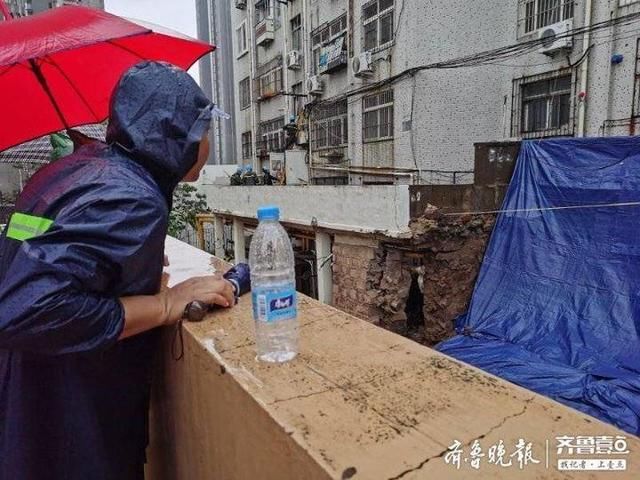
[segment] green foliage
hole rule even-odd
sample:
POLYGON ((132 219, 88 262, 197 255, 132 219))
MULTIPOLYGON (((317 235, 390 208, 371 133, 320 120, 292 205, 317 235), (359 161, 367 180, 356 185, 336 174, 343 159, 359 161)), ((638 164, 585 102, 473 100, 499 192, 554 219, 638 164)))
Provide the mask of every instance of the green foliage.
POLYGON ((206 198, 206 194, 197 193, 197 188, 185 183, 181 183, 175 189, 173 195, 173 207, 170 213, 168 231, 169 235, 175 236, 180 233, 189 225, 195 228, 196 224, 196 214, 205 213, 210 211, 207 206, 206 198))

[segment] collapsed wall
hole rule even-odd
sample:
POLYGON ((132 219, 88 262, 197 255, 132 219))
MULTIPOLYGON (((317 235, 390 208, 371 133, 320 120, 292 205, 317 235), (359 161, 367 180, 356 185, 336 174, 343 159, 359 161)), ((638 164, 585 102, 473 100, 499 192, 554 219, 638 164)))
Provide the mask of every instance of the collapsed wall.
POLYGON ((334 302, 337 307, 362 318, 427 345, 433 345, 453 335, 455 318, 466 311, 489 237, 495 221, 495 215, 449 215, 432 206, 428 206, 422 215, 411 222, 411 236, 404 239, 358 239, 354 237, 336 237, 334 245, 334 302))

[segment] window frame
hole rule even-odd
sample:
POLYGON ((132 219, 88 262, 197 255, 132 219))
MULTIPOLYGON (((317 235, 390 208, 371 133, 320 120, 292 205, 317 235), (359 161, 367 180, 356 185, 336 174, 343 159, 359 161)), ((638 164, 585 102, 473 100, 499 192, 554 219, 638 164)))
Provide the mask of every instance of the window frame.
MULTIPOLYGON (((577 80, 577 71, 571 67, 532 76, 518 78, 513 81, 512 112, 511 133, 513 137, 525 139, 570 136, 575 135, 575 95, 577 80), (527 121, 528 106, 535 102, 546 99, 546 116, 544 128, 527 129, 528 119, 527 121), (569 88, 567 89, 553 91, 550 84, 545 94, 532 95, 525 97, 525 88, 538 83, 558 81, 565 78, 569 78, 569 88), (563 96, 568 100, 567 123, 559 124, 555 126, 551 123, 554 116, 554 102, 558 102, 561 109, 563 96)), ((562 118, 561 110, 557 114, 562 118)))
POLYGON ((302 53, 303 47, 302 17, 301 14, 298 14, 290 20, 291 42, 291 50, 297 50, 302 53), (294 25, 294 23, 297 19, 297 25, 294 25))
POLYGON ((362 97, 362 138, 363 144, 388 141, 393 140, 395 132, 394 103, 395 101, 394 90, 391 88, 368 95, 362 97), (366 120, 367 116, 371 116, 371 114, 375 114, 375 125, 368 125, 366 120), (382 111, 388 112, 387 123, 382 123, 382 111), (382 127, 387 127, 389 131, 389 135, 381 135, 382 127), (374 127, 377 131, 375 136, 370 136, 368 131, 374 127), (367 106, 367 101, 376 99, 374 105, 367 106), (384 99, 387 94, 390 98, 384 99))
POLYGON ((311 44, 311 60, 313 63, 313 74, 315 75, 319 74, 319 64, 322 48, 342 36, 345 36, 345 43, 348 29, 348 20, 347 13, 345 12, 332 20, 318 27, 312 31, 310 36, 311 44), (341 24, 344 21, 344 27, 337 31, 331 32, 334 27, 341 24))
POLYGON ((243 78, 239 83, 239 103, 240 111, 247 109, 251 106, 251 80, 250 76, 243 78))
POLYGON ((362 25, 362 51, 375 53, 391 47, 395 42, 395 0, 372 0, 362 5, 361 13, 362 15, 361 21, 362 25), (381 44, 382 32, 382 19, 390 16, 391 20, 391 38, 385 42, 381 44), (367 36, 370 31, 370 26, 375 24, 375 46, 367 46, 367 36), (366 18, 366 10, 376 5, 376 13, 366 18), (380 10, 380 4, 387 1, 391 1, 391 5, 387 6, 382 10, 380 10))
POLYGON ((575 15, 575 0, 556 0, 560 4, 557 6, 549 6, 545 9, 542 9, 547 2, 553 2, 553 0, 519 0, 518 8, 519 10, 518 27, 519 37, 525 37, 534 35, 543 29, 551 25, 573 19, 575 15), (558 16, 554 19, 556 8, 558 11, 558 16))
POLYGON ((235 36, 237 44, 238 53, 236 55, 236 59, 239 59, 245 55, 249 52, 248 32, 247 27, 248 29, 247 20, 245 19, 236 27, 235 32, 235 36), (241 48, 240 41, 240 33, 241 29, 243 32, 243 38, 242 42, 244 45, 244 49, 241 48))
POLYGON ((252 132, 251 130, 241 133, 241 148, 242 160, 249 160, 253 158, 252 132))
POLYGON ((256 85, 257 101, 264 101, 282 94, 284 86, 283 79, 283 65, 282 56, 276 56, 264 64, 259 66, 257 70, 256 85), (269 89, 268 86, 272 86, 274 88, 269 89))
POLYGON ((346 97, 333 102, 319 106, 314 109, 311 117, 310 128, 311 134, 310 145, 311 151, 316 152, 326 150, 339 149, 348 147, 349 136, 348 115, 348 101, 346 97), (323 141, 319 144, 319 134, 322 133, 323 141), (334 134, 339 129, 339 135, 334 134))
POLYGON ((282 152, 285 148, 285 136, 284 127, 285 123, 283 117, 280 116, 273 119, 261 122, 258 127, 258 132, 257 149, 266 151, 267 153, 272 152, 282 152))

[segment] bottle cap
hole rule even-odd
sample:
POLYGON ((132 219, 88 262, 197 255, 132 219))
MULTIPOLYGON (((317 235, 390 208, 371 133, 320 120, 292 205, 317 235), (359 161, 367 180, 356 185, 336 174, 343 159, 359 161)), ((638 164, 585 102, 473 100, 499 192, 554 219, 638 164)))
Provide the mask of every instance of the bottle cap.
POLYGON ((259 221, 266 220, 279 220, 280 216, 280 212, 278 206, 263 206, 258 209, 257 215, 259 221))

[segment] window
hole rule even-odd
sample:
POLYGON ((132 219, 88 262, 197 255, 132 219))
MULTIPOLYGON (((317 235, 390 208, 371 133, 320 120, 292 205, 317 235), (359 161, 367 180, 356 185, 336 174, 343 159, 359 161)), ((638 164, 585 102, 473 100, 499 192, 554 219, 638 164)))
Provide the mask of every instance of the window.
POLYGON ((240 105, 240 109, 243 110, 250 107, 251 101, 251 96, 250 87, 251 89, 250 77, 247 77, 240 81, 239 86, 240 105))
POLYGON ((240 58, 248 52, 247 31, 246 25, 246 21, 243 21, 240 25, 236 30, 236 40, 238 55, 237 53, 237 58, 240 58))
POLYGON ((362 18, 364 38, 364 51, 376 51, 384 49, 391 45, 394 39, 394 0, 372 0, 364 5, 362 9, 362 18))
POLYGON ((241 137, 242 155, 242 160, 252 159, 252 131, 247 131, 249 132, 242 133, 241 137))
POLYGON ((315 29, 311 34, 312 46, 313 68, 314 74, 319 73, 319 66, 321 62, 323 47, 328 44, 345 35, 347 30, 347 16, 346 13, 334 20, 315 29))
POLYGON ((282 71, 282 57, 279 56, 264 64, 257 68, 258 79, 257 80, 257 90, 259 99, 264 100, 280 94, 283 88, 282 71))
POLYGON ((302 49, 302 29, 301 16, 297 14, 291 21, 291 46, 292 50, 296 50, 301 51, 302 49))
POLYGON ((332 103, 319 106, 314 109, 311 124, 311 146, 312 150, 318 150, 328 148, 346 147, 348 142, 348 128, 347 105, 347 99, 343 99, 332 103))
POLYGON ((621 7, 629 5, 640 2, 640 0, 619 0, 619 6, 621 7))
POLYGON ((281 117, 260 123, 258 135, 260 139, 258 149, 264 152, 276 152, 283 151, 285 146, 284 137, 284 119, 281 117))
POLYGON ((363 142, 367 142, 390 139, 393 138, 394 130, 393 90, 388 90, 363 97, 363 142))
POLYGON ((527 138, 573 135, 573 113, 572 96, 574 80, 570 69, 554 73, 522 78, 514 81, 514 103, 515 107, 512 120, 512 135, 527 138))
POLYGON ((527 34, 544 27, 550 25, 573 18, 574 12, 574 0, 520 0, 520 29, 521 35, 527 34))
POLYGON ((294 94, 293 101, 293 114, 296 118, 304 106, 304 100, 305 98, 303 94, 303 86, 302 82, 300 82, 292 85, 292 93, 294 94))
POLYGON ((277 19, 280 15, 280 9, 276 0, 260 0, 255 3, 255 15, 256 25, 268 18, 273 18, 277 19))

